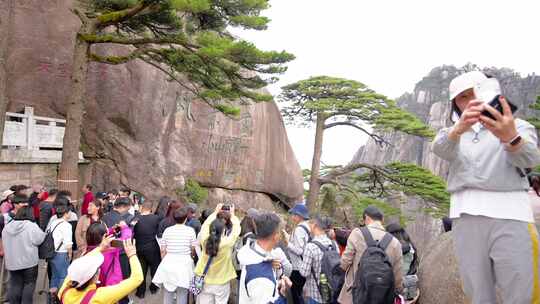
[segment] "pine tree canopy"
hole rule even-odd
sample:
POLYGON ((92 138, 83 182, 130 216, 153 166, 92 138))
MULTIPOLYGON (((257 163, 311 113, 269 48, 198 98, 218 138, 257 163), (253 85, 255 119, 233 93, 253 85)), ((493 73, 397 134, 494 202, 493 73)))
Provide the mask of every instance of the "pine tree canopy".
POLYGON ((343 167, 333 167, 332 171, 327 168, 321 169, 319 180, 324 187, 334 187, 339 191, 340 195, 353 195, 348 199, 352 203, 359 201, 362 197, 367 197, 380 200, 402 193, 410 196, 422 198, 425 203, 425 211, 438 216, 444 216, 448 214, 450 203, 450 196, 446 189, 446 182, 441 178, 433 174, 428 170, 414 164, 397 162, 393 162, 383 166, 361 163, 350 164, 343 167))
MULTIPOLYGON (((527 120, 529 122, 533 125, 538 129, 540 129, 540 120, 537 116, 539 115, 536 115, 532 117, 528 117, 527 120)), ((534 110, 539 111, 540 111, 540 96, 538 96, 536 102, 530 105, 529 107, 534 110)))
POLYGON ((229 115, 237 115, 238 111, 234 101, 251 102, 270 101, 272 96, 260 90, 278 79, 274 76, 286 71, 286 63, 294 59, 294 56, 284 51, 262 51, 252 43, 240 39, 230 34, 228 28, 235 27, 256 30, 265 30, 270 20, 260 15, 261 11, 269 7, 268 0, 81 0, 84 12, 75 10, 81 21, 91 23, 94 31, 79 34, 79 38, 91 44, 112 44, 130 46, 131 53, 114 56, 98 54, 94 48, 90 56, 91 60, 108 64, 122 64, 135 59, 142 60, 166 73, 172 81, 177 82, 220 111, 229 115))
POLYGON ((385 142, 382 138, 373 132, 368 131, 367 127, 372 126, 376 131, 395 130, 418 136, 433 137, 435 133, 419 119, 412 114, 398 107, 394 101, 381 94, 377 93, 358 81, 325 76, 317 76, 285 86, 279 100, 286 105, 282 108, 282 113, 288 122, 304 126, 312 124, 316 121, 318 114, 322 114, 324 119, 331 121, 325 124, 325 129, 341 125, 354 127, 366 133, 379 143, 385 142))

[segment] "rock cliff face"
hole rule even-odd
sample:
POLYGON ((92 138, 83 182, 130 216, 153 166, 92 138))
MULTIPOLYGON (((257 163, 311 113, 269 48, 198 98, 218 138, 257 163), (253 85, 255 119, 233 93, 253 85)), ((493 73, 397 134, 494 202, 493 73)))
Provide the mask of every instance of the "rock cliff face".
MULTIPOLYGON (((279 110, 273 102, 243 107, 239 120, 231 120, 196 99, 183 88, 168 81, 162 73, 140 61, 120 66, 112 66, 92 63, 89 72, 82 150, 91 162, 92 179, 100 190, 124 185, 141 192, 151 198, 172 193, 188 178, 193 178, 210 188, 210 200, 234 200, 246 206, 272 207, 271 202, 278 199, 287 204, 292 202, 303 194, 303 180, 300 168, 290 146, 279 110)), ((37 115, 62 117, 65 113, 65 101, 69 95, 73 39, 78 26, 78 20, 69 10, 72 0, 0 0, 0 23, 6 35, 0 37, 8 41, 4 58, 7 77, 7 92, 10 112, 19 110, 25 105, 33 106, 37 115)), ((110 48, 104 47, 97 52, 110 52, 110 48)))

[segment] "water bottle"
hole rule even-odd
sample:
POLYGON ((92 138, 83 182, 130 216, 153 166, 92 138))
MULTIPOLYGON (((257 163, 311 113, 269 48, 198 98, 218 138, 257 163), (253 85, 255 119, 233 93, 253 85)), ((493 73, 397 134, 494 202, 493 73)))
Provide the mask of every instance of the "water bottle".
POLYGON ((332 293, 328 280, 325 274, 321 272, 319 283, 319 287, 323 303, 329 303, 331 299, 332 293))

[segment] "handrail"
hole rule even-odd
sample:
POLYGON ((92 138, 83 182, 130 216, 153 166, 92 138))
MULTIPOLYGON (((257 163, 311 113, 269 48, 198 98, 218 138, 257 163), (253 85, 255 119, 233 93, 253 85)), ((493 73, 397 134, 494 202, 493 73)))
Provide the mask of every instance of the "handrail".
POLYGON ((3 138, 3 146, 19 147, 26 150, 38 150, 41 148, 62 148, 65 129, 66 120, 39 116, 34 116, 34 109, 31 107, 25 107, 25 114, 8 112, 7 111, 6 116, 12 118, 20 118, 23 122, 14 121, 6 119, 3 138))

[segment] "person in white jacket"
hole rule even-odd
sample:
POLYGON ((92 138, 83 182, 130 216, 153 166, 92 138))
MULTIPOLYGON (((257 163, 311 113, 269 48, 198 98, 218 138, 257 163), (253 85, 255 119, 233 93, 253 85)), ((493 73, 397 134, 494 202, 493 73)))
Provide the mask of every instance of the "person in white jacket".
POLYGON ((286 303, 285 297, 286 291, 292 284, 289 278, 283 274, 283 262, 286 258, 282 250, 275 250, 280 238, 280 230, 281 220, 276 214, 270 213, 258 215, 255 221, 257 229, 257 240, 242 247, 238 253, 237 257, 242 269, 239 285, 239 304, 251 304, 286 303))

